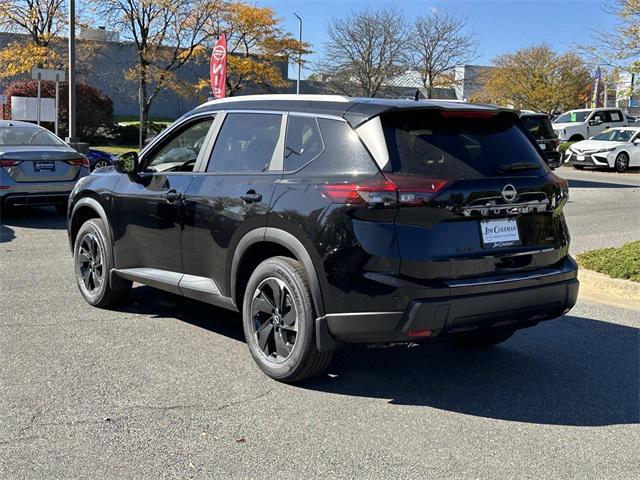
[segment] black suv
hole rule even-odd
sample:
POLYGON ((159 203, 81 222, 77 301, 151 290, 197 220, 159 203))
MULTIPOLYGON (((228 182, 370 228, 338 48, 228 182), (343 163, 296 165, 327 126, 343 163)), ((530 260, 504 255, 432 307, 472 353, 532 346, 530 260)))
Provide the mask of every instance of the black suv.
POLYGON ((291 382, 322 373, 337 346, 350 343, 378 344, 428 342, 446 337, 471 346, 496 344, 510 337, 515 331, 564 314, 575 304, 578 288, 576 262, 568 255, 569 235, 562 211, 568 195, 567 183, 549 171, 540 149, 526 131, 516 111, 456 102, 362 99, 340 97, 276 95, 232 98, 204 104, 176 121, 138 155, 124 154, 115 161, 115 168, 102 169, 80 181, 70 197, 68 227, 79 289, 89 304, 104 308, 123 297, 134 281, 241 312, 248 349, 262 370, 275 379, 291 382))
POLYGON ((536 141, 543 152, 548 165, 553 169, 560 167, 562 160, 562 155, 559 149, 560 141, 553 129, 549 116, 543 113, 528 111, 522 111, 520 117, 525 127, 530 133, 536 141))

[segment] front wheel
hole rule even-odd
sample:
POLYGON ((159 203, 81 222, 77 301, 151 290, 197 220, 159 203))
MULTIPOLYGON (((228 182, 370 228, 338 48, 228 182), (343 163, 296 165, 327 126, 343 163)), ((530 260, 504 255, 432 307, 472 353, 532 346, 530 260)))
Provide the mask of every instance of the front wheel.
POLYGON ((120 282, 117 289, 112 285, 110 272, 114 267, 112 248, 104 221, 98 218, 92 218, 84 223, 79 230, 74 245, 74 257, 76 281, 79 289, 85 300, 94 307, 106 308, 122 300, 128 292, 131 286, 131 282, 125 281, 120 282))
POLYGON ((509 331, 489 332, 485 332, 467 335, 456 339, 456 343, 459 345, 470 348, 482 348, 487 347, 501 343, 510 338, 516 332, 513 330, 507 330, 509 331))
POLYGON ((620 152, 616 158, 614 167, 615 167, 616 172, 621 173, 625 172, 628 168, 629 164, 629 157, 627 153, 623 152, 620 152))
POLYGON ((326 369, 332 357, 332 352, 319 352, 316 345, 315 326, 315 317, 311 293, 305 270, 299 262, 291 258, 278 256, 264 261, 253 272, 246 287, 243 304, 243 328, 249 351, 261 370, 273 379, 284 382, 295 382, 318 375, 326 369))

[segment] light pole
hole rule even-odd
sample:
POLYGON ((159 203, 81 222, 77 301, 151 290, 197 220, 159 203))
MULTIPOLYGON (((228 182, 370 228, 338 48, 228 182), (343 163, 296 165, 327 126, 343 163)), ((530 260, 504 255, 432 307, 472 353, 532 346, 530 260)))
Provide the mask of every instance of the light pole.
MULTIPOLYGON (((296 94, 300 94, 300 90, 301 68, 301 53, 299 50, 298 59, 297 84, 296 87, 296 94)), ((301 17, 294 12, 294 16, 298 19, 300 48, 301 48, 302 38, 302 21, 301 17)))
POLYGON ((79 141, 76 137, 76 99, 75 76, 75 4, 75 0, 69 0, 68 18, 69 24, 68 49, 69 62, 68 69, 68 97, 69 101, 68 110, 68 134, 67 143, 76 143, 79 141))

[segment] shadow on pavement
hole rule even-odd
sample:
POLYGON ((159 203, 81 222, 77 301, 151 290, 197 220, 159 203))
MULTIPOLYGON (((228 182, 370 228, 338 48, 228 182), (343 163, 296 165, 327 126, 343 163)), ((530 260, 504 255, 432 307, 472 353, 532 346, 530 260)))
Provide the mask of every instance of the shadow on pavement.
POLYGON ((123 312, 148 315, 152 318, 175 318, 201 328, 206 329, 234 340, 244 342, 244 334, 240 314, 231 311, 145 286, 140 286, 132 289, 128 299, 123 305, 114 309, 123 312))
POLYGON ((640 415, 639 329, 578 317, 566 316, 520 332, 501 345, 483 350, 467 350, 444 344, 404 349, 378 350, 360 348, 338 352, 328 372, 332 374, 300 385, 305 388, 340 394, 389 399, 391 404, 425 406, 476 416, 529 423, 584 426, 639 423, 640 415))
POLYGON ((15 238, 15 234, 14 230, 0 223, 0 243, 3 243, 10 242, 15 238))
MULTIPOLYGON (((298 388, 351 396, 388 399, 391 404, 421 406, 488 418, 539 424, 589 426, 640 423, 640 329, 574 316, 566 316, 522 331, 501 345, 483 350, 469 350, 443 343, 406 348, 372 349, 356 346, 338 351, 325 376, 298 384, 298 388)), ((129 302, 122 311, 146 314, 156 318, 176 318, 233 340, 245 342, 239 314, 146 287, 133 288, 129 302)))
POLYGON ((640 186, 631 184, 622 184, 609 182, 597 181, 581 180, 569 179, 569 188, 592 188, 615 189, 619 189, 640 188, 640 186))
POLYGON ((31 228, 61 230, 67 228, 67 223, 66 216, 57 212, 55 208, 46 206, 32 207, 24 206, 26 207, 13 207, 7 210, 3 209, 2 216, 0 223, 4 226, 31 228))

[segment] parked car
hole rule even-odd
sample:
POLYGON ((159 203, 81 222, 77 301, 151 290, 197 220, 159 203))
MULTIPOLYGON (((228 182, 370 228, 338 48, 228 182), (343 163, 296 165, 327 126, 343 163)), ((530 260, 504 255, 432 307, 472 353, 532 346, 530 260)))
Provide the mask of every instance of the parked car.
POLYGON ((586 140, 578 142, 570 146, 565 155, 565 162, 579 169, 586 167, 608 167, 622 173, 630 167, 640 166, 640 127, 624 127, 607 130, 586 140))
POLYGON ((86 156, 79 153, 45 128, 27 122, 13 121, 0 121, 0 202, 3 208, 18 205, 54 205, 61 212, 66 211, 67 200, 77 181, 89 173, 89 162, 86 156))
POLYGON ((107 152, 101 150, 89 148, 87 155, 90 163, 90 171, 94 171, 95 169, 100 168, 108 167, 113 165, 114 156, 107 152))
POLYGON ((560 143, 558 138, 552 127, 548 114, 524 110, 526 111, 521 111, 520 118, 524 124, 545 154, 545 159, 550 168, 555 169, 561 165, 562 156, 558 149, 560 143))
POLYGON ((350 343, 385 344, 424 342, 448 338, 467 345, 486 346, 504 341, 517 330, 563 315, 574 305, 578 290, 577 265, 569 255, 569 235, 562 211, 568 197, 567 182, 551 173, 514 110, 455 102, 370 99, 307 95, 265 95, 230 98, 206 103, 177 120, 138 155, 134 152, 117 157, 114 169, 101 169, 78 183, 70 200, 68 230, 79 291, 90 305, 106 308, 123 299, 134 281, 241 312, 248 349, 261 370, 277 380, 291 382, 322 373, 337 347, 350 343))
POLYGON ((628 121, 621 109, 609 108, 597 108, 595 109, 582 109, 569 111, 559 116, 553 123, 553 128, 558 137, 561 141, 578 141, 586 139, 603 131, 609 128, 624 126, 628 125, 628 121))

